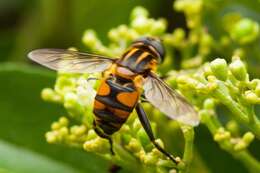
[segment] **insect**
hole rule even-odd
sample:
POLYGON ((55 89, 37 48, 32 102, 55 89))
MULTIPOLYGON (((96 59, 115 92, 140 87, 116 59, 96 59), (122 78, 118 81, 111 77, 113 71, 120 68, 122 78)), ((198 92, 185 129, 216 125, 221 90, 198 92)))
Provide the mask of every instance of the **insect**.
POLYGON ((170 118, 194 126, 198 124, 198 116, 192 105, 187 102, 182 96, 172 89, 161 79, 155 73, 157 65, 163 61, 165 52, 161 40, 154 37, 141 37, 133 42, 128 50, 119 58, 111 58, 104 56, 60 49, 38 49, 33 51, 28 54, 29 58, 38 63, 51 69, 71 73, 91 73, 102 72, 103 77, 95 98, 94 105, 94 110, 95 118, 93 124, 95 131, 100 137, 108 139, 111 145, 111 151, 114 155, 113 146, 111 135, 119 130, 134 109, 136 110, 139 119, 148 136, 155 147, 174 162, 178 164, 178 160, 155 142, 155 138, 153 134, 149 120, 141 104, 142 97, 170 118))

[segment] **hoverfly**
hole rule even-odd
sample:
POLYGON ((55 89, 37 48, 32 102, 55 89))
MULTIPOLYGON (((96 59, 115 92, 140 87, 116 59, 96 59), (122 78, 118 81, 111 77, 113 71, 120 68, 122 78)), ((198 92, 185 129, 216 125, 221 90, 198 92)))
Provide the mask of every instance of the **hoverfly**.
POLYGON ((119 130, 126 121, 131 112, 135 109, 142 125, 151 141, 155 147, 174 162, 178 164, 178 160, 166 151, 159 145, 155 142, 155 138, 152 131, 149 120, 144 110, 141 105, 140 97, 144 97, 149 102, 170 118, 194 126, 198 124, 198 116, 192 105, 187 102, 184 98, 171 88, 161 79, 157 76, 155 72, 157 65, 163 61, 165 52, 160 39, 152 37, 141 37, 132 43, 130 47, 121 57, 116 59, 98 55, 60 49, 38 49, 33 51, 28 54, 29 58, 38 63, 51 69, 71 73, 90 73, 103 72, 103 77, 95 98, 94 105, 94 110, 95 118, 93 124, 95 131, 100 137, 108 139, 111 145, 111 151, 114 155, 111 135, 119 130))

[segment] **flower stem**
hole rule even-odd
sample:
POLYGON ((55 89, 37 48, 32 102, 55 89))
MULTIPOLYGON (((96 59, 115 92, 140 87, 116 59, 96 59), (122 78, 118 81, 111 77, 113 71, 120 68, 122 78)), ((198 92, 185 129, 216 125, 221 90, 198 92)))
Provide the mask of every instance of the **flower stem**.
POLYGON ((192 127, 188 126, 182 126, 182 128, 181 128, 183 132, 185 141, 185 145, 183 157, 183 160, 185 164, 185 166, 184 170, 180 170, 180 173, 184 173, 189 172, 189 167, 192 161, 193 157, 193 147, 194 143, 193 145, 194 137, 194 129, 192 127))

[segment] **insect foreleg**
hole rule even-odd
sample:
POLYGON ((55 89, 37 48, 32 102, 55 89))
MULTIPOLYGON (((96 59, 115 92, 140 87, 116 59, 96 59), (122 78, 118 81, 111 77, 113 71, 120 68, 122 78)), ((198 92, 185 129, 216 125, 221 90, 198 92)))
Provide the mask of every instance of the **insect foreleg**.
POLYGON ((138 115, 140 121, 147 134, 151 141, 157 149, 163 153, 163 154, 169 158, 176 164, 180 163, 179 162, 178 159, 177 159, 174 157, 169 153, 163 149, 160 145, 156 143, 154 135, 152 131, 152 129, 148 118, 147 117, 145 112, 143 108, 139 102, 136 107, 136 111, 138 115))
POLYGON ((94 80, 99 80, 99 78, 92 77, 88 77, 90 78, 87 78, 87 82, 94 80))
POLYGON ((110 150, 112 155, 116 155, 115 154, 113 150, 113 141, 111 137, 111 136, 108 135, 101 131, 96 125, 95 120, 93 123, 94 129, 98 136, 101 136, 99 137, 104 138, 108 140, 110 144, 110 150))

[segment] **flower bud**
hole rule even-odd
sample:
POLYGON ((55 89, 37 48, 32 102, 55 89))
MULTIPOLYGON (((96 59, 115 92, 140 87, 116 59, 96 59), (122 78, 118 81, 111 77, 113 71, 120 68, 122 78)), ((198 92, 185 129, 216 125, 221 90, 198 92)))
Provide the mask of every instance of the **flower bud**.
POLYGON ((53 130, 57 130, 61 128, 62 126, 57 122, 53 122, 51 125, 51 129, 53 130))
POLYGON ((236 41, 241 44, 245 44, 249 43, 253 41, 258 37, 259 31, 259 24, 256 22, 250 19, 245 18, 243 19, 242 19, 236 23, 230 32, 232 38, 236 41))
POLYGON ((241 140, 236 144, 234 146, 234 150, 236 151, 240 151, 246 149, 247 145, 243 140, 241 140))
POLYGON ((69 120, 65 117, 60 117, 58 122, 60 122, 58 123, 62 126, 67 126, 69 122, 69 120))
POLYGON ((217 132, 214 136, 214 140, 218 142, 228 139, 230 139, 231 135, 229 131, 225 131, 225 129, 223 128, 219 128, 217 132))
POLYGON ((260 97, 260 82, 259 82, 256 87, 255 90, 256 95, 259 97, 260 97))
POLYGON ((151 20, 148 19, 144 17, 139 17, 137 18, 131 22, 131 27, 137 31, 139 33, 143 34, 147 32, 148 32, 151 25, 151 20))
POLYGON ((232 134, 237 135, 239 134, 239 126, 236 121, 232 120, 230 121, 226 124, 227 131, 228 129, 232 134))
POLYGON ((242 81, 246 80, 247 75, 247 71, 245 66, 243 62, 241 60, 237 59, 233 61, 229 66, 229 68, 236 79, 242 81))
POLYGON ((249 90, 245 92, 245 98, 248 102, 252 104, 256 104, 260 102, 260 100, 256 94, 250 90, 249 90))
POLYGON ((133 19, 137 18, 141 16, 144 17, 148 17, 149 13, 148 12, 145 8, 141 6, 138 6, 134 8, 131 13, 130 18, 131 20, 135 20, 133 19))
POLYGON ((147 135, 144 129, 142 128, 140 128, 137 133, 137 137, 139 141, 140 141, 143 147, 144 147, 150 143, 149 137, 147 135))
POLYGON ((92 140, 88 141, 86 141, 83 145, 83 149, 85 149, 87 151, 92 152, 105 153, 109 152, 110 145, 109 144, 107 140, 99 137, 92 140))
POLYGON ((82 40, 84 44, 90 47, 92 47, 97 44, 98 41, 99 43, 98 37, 97 39, 96 32, 93 30, 86 30, 83 35, 83 36, 82 40))
POLYGON ((84 110, 83 106, 79 104, 77 95, 75 93, 71 92, 67 93, 66 94, 64 100, 64 107, 69 111, 71 115, 82 115, 84 111, 84 110))
POLYGON ((136 139, 135 138, 131 138, 131 139, 128 145, 126 146, 127 148, 135 153, 139 152, 142 148, 142 146, 140 142, 136 139))
POLYGON ((248 132, 244 134, 242 139, 243 139, 244 142, 248 145, 253 141, 255 137, 253 133, 252 132, 248 132))
POLYGON ((57 136, 56 133, 52 132, 47 132, 45 135, 47 142, 53 144, 51 143, 56 143, 58 139, 57 140, 57 136))
POLYGON ((209 98, 205 100, 203 104, 203 107, 206 109, 211 110, 209 109, 214 109, 215 106, 214 101, 212 98, 209 98))
POLYGON ((227 78, 228 70, 226 61, 223 59, 218 58, 214 60, 210 63, 210 65, 211 69, 214 75, 220 80, 225 81, 227 78))
POLYGON ((59 95, 55 93, 55 91, 50 88, 46 88, 42 90, 41 95, 42 99, 46 101, 50 101, 55 102, 57 103, 62 101, 62 99, 59 95))
POLYGON ((62 138, 68 135, 69 132, 67 127, 63 127, 59 129, 59 134, 61 137, 62 138))
POLYGON ((144 158, 144 163, 148 165, 152 165, 156 164, 156 163, 158 159, 158 157, 155 157, 157 156, 152 153, 154 152, 150 152, 146 154, 144 158))
POLYGON ((156 35, 162 34, 166 29, 166 27, 167 25, 165 20, 161 19, 153 22, 153 27, 151 29, 151 34, 156 35))

